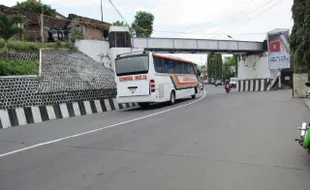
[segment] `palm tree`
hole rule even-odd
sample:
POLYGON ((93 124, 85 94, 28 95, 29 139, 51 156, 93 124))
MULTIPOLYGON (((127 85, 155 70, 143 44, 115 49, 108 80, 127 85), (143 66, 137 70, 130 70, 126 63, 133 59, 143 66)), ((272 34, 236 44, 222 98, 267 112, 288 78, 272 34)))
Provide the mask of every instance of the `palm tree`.
POLYGON ((7 62, 8 60, 8 51, 9 53, 8 44, 8 40, 13 36, 17 34, 23 33, 23 29, 15 25, 18 23, 22 23, 23 21, 23 17, 19 15, 14 15, 16 16, 9 17, 5 14, 1 12, 0 13, 0 38, 3 38, 5 42, 6 60, 7 62))

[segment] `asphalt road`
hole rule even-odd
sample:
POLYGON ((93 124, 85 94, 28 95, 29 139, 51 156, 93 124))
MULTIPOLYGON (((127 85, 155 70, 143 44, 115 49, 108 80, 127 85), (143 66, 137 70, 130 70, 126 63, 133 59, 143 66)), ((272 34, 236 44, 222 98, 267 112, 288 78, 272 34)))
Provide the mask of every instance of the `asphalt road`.
POLYGON ((309 112, 302 100, 292 100, 290 91, 243 93, 234 92, 227 95, 224 91, 223 87, 219 88, 208 86, 206 96, 195 103, 184 106, 196 100, 187 100, 179 102, 173 106, 158 105, 148 110, 137 109, 93 115, 7 129, 0 131, 0 155, 18 149, 92 130, 130 120, 131 121, 98 131, 27 150, 18 153, 0 157, 0 190, 7 190, 147 190, 167 189, 172 190, 202 190, 206 189, 219 190, 290 190, 294 189, 303 190, 310 190, 310 155, 293 140, 299 133, 296 129, 302 121, 309 121, 309 112), (162 113, 163 111, 177 107, 181 108, 162 113), (150 116, 134 120, 145 115, 150 116))

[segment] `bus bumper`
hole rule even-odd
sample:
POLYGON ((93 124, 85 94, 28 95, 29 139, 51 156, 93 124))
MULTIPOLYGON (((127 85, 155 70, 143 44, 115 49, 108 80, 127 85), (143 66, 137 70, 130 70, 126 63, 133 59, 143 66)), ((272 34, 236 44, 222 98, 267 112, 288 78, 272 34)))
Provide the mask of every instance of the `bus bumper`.
POLYGON ((158 101, 158 100, 155 94, 154 95, 138 96, 116 96, 116 99, 117 103, 142 103, 147 102, 151 103, 156 102, 161 102, 163 101, 158 101))

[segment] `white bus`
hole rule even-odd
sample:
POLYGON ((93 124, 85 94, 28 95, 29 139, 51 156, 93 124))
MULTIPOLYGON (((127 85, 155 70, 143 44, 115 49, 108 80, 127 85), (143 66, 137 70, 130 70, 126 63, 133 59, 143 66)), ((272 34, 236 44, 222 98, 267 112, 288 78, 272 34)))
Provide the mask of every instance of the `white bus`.
POLYGON ((174 104, 176 99, 190 97, 195 98, 199 90, 198 88, 199 84, 194 65, 192 62, 177 58, 174 58, 144 51, 144 52, 134 52, 118 55, 115 60, 115 80, 117 88, 117 98, 116 96, 117 103, 137 103, 142 107, 147 107, 150 103, 167 102, 174 104))

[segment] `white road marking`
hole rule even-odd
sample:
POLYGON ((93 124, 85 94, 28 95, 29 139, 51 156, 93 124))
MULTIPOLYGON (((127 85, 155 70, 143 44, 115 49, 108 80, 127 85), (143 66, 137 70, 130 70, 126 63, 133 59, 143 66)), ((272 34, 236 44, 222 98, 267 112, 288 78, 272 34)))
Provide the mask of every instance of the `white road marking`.
POLYGON ((96 108, 98 113, 102 113, 103 111, 99 100, 94 100, 96 108))
POLYGON ((88 114, 92 114, 92 108, 91 110, 90 102, 88 101, 84 101, 84 105, 86 112, 87 116, 88 114))
POLYGON ((56 119, 56 116, 54 110, 52 106, 46 106, 47 112, 50 120, 55 119, 56 119))
POLYGON ((75 102, 71 105, 73 105, 73 109, 74 109, 75 116, 81 116, 80 109, 78 103, 75 102))
POLYGON ((31 146, 19 149, 9 152, 5 153, 0 155, 0 158, 14 154, 28 150, 43 146, 51 144, 65 140, 81 136, 99 131, 109 128, 110 128, 126 124, 141 120, 155 116, 168 112, 181 108, 188 106, 197 102, 203 99, 206 95, 206 91, 204 89, 204 93, 202 97, 197 100, 193 101, 189 103, 172 108, 154 113, 143 116, 125 121, 124 121, 114 124, 100 128, 93 130, 77 134, 61 138, 45 142, 36 144, 31 146))
POLYGON ((34 123, 38 123, 42 122, 41 114, 39 108, 40 107, 31 107, 33 115, 34 123))
POLYGON ((108 99, 104 99, 104 100, 106 107, 107 111, 111 111, 112 109, 110 103, 108 99))
POLYGON ((113 97, 113 101, 115 109, 118 110, 120 109, 118 104, 115 97, 114 99, 113 97))
POLYGON ((16 111, 17 116, 19 125, 26 125, 27 123, 25 115, 24 110, 23 108, 17 108, 16 111))
POLYGON ((0 119, 2 123, 2 127, 5 128, 7 128, 11 126, 11 125, 8 113, 6 110, 0 110, 0 119))
POLYGON ((63 104, 60 104, 60 108, 63 118, 69 118, 69 114, 67 106, 64 102, 63 104))

